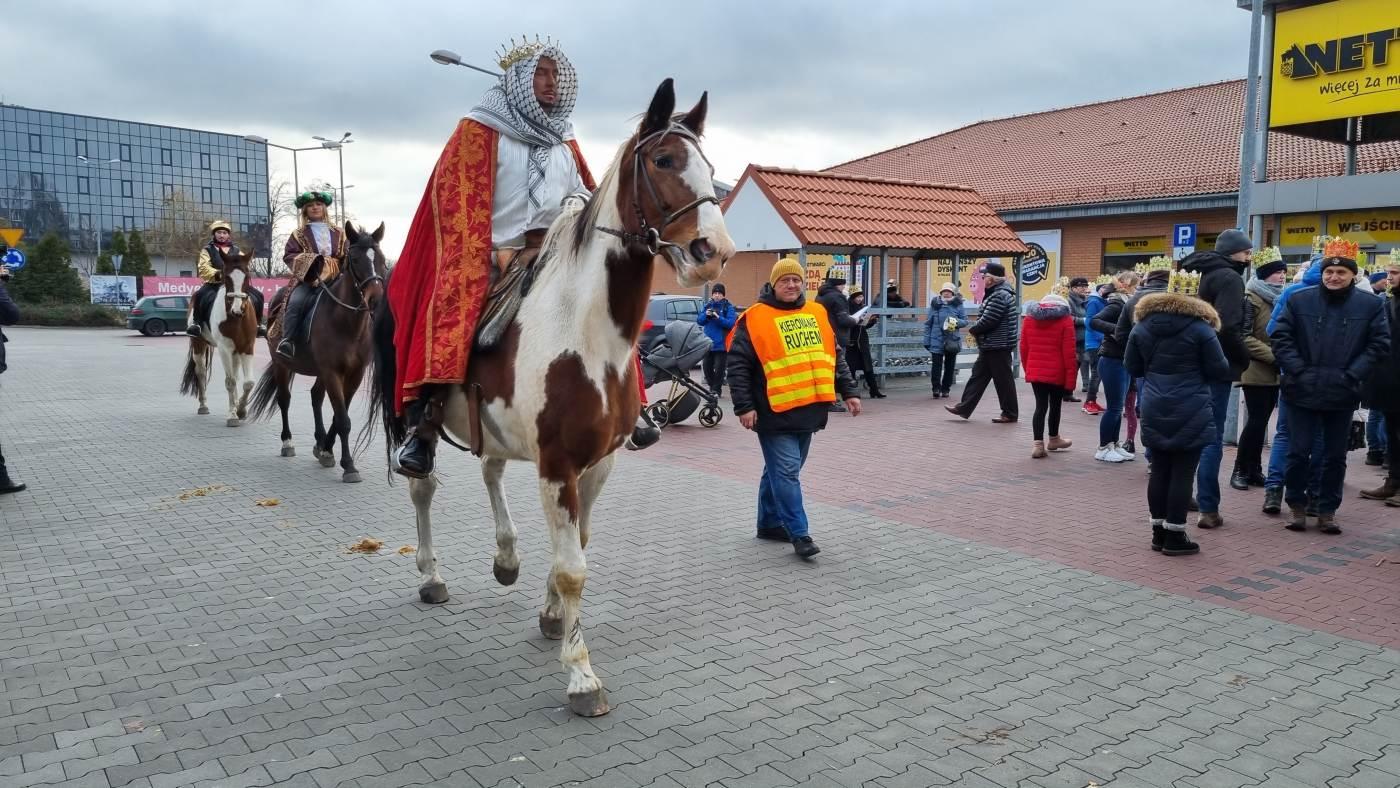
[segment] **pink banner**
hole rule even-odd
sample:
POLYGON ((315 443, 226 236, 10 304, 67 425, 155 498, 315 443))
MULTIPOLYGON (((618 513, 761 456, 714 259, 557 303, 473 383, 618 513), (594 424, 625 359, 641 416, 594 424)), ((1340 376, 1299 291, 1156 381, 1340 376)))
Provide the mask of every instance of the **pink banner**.
MULTIPOLYGON (((170 277, 148 276, 143 278, 143 296, 180 295, 190 295, 204 283, 198 277, 170 277)), ((270 300, 280 288, 287 284, 288 279, 263 279, 255 278, 251 280, 252 286, 261 291, 266 300, 270 300)))

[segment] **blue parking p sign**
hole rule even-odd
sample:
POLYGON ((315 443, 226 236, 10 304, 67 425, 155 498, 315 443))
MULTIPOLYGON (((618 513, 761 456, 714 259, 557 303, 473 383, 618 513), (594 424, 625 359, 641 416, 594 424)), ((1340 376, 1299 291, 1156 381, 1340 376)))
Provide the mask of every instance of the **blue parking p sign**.
POLYGON ((1174 225, 1173 236, 1173 247, 1193 247, 1196 245, 1197 231, 1197 225, 1193 223, 1179 224, 1174 225))

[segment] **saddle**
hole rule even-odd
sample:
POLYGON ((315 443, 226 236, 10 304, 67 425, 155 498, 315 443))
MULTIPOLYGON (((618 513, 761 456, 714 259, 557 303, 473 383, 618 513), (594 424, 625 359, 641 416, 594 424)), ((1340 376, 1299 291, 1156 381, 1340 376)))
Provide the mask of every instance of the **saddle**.
POLYGON ((527 247, 512 251, 503 271, 497 264, 491 267, 491 282, 477 327, 473 344, 474 351, 489 351, 498 346, 507 329, 515 317, 523 300, 529 293, 541 267, 546 262, 539 246, 527 247))

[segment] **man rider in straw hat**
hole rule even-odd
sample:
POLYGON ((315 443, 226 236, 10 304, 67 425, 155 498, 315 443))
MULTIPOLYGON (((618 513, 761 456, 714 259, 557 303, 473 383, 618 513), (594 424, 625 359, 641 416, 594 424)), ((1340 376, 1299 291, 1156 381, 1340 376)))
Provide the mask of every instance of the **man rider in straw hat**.
MULTIPOLYGON (((537 40, 516 45, 499 60, 503 75, 459 124, 438 160, 407 236, 404 250, 388 285, 388 298, 395 318, 396 374, 395 401, 407 418, 408 436, 395 455, 395 469, 403 475, 420 479, 432 472, 446 393, 453 384, 464 382, 470 349, 492 279, 492 267, 501 270, 533 260, 565 197, 592 192, 595 185, 575 139, 570 118, 578 93, 575 68, 555 44, 537 40)), ((642 448, 655 442, 660 432, 646 419, 644 406, 628 448, 642 448)))
MULTIPOLYGON (((233 257, 240 254, 239 248, 232 243, 231 226, 228 221, 220 219, 211 223, 209 227, 211 239, 200 251, 197 264, 197 275, 205 282, 191 298, 190 318, 186 333, 193 337, 201 337, 200 325, 209 322, 213 301, 222 285, 223 260, 220 253, 233 257)), ((260 327, 263 313, 263 295, 253 288, 249 293, 260 327)))
POLYGON ((289 236, 284 249, 284 262, 291 273, 291 288, 281 322, 281 335, 277 353, 290 360, 295 355, 297 342, 304 338, 305 328, 303 319, 307 303, 321 283, 335 278, 339 271, 339 264, 345 258, 347 247, 343 231, 327 222, 327 213, 334 200, 330 191, 304 191, 294 202, 300 213, 299 227, 289 236))

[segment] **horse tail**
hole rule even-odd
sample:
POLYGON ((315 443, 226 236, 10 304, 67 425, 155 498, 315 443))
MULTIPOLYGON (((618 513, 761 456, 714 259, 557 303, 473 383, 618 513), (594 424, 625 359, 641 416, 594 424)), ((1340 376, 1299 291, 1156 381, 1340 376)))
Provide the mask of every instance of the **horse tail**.
POLYGON ((258 421, 264 419, 270 415, 278 393, 279 385, 275 372, 276 360, 269 362, 257 383, 250 397, 247 421, 258 421))
MULTIPOLYGON (((357 448, 365 446, 372 438, 377 419, 382 427, 385 442, 386 464, 391 465, 391 454, 393 447, 401 444, 408 434, 403 418, 397 414, 395 398, 397 366, 394 340, 395 322, 387 297, 379 300, 372 318, 371 336, 372 352, 371 368, 369 377, 370 393, 367 418, 357 439, 357 448)), ((389 282, 386 277, 386 291, 389 282)))
MULTIPOLYGON (((191 346, 187 354, 187 362, 183 371, 180 392, 185 395, 197 396, 201 382, 198 375, 195 354, 194 343, 191 341, 191 346)), ((206 369, 212 361, 212 348, 205 343, 204 350, 204 358, 206 369)))

